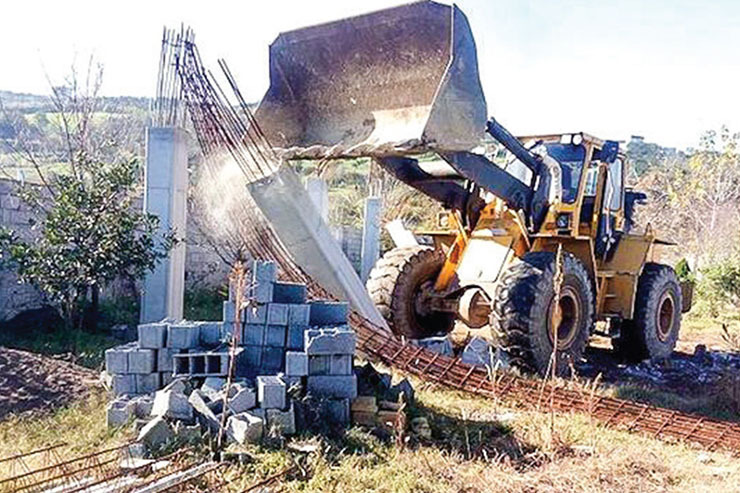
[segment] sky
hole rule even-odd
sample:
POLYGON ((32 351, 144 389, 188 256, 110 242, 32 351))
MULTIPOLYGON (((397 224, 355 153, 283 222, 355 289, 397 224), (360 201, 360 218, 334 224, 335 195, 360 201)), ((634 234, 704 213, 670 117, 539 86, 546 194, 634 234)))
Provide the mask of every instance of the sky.
MULTIPOLYGON (((490 113, 517 135, 527 134, 584 131, 603 138, 626 139, 635 134, 662 145, 681 148, 696 146, 702 132, 725 125, 740 133, 740 0, 459 0, 458 5, 467 14, 476 40, 481 78, 490 113)), ((75 60, 83 67, 91 54, 105 66, 103 95, 154 96, 162 26, 191 25, 206 65, 215 65, 216 58, 225 57, 248 100, 258 101, 268 86, 268 45, 280 32, 404 3, 397 0, 271 0, 267 1, 185 0, 129 0, 122 2, 75 0, 0 0, 0 90, 48 94, 47 73, 54 82, 61 82, 75 60)))

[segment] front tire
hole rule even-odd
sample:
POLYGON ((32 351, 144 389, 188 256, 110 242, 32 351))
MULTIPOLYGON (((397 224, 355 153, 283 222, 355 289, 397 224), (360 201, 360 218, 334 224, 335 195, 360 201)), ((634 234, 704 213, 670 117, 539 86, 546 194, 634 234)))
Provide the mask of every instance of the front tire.
MULTIPOLYGON (((497 286, 496 298, 493 305, 492 320, 493 334, 500 347, 509 357, 512 364, 529 371, 535 371, 543 375, 547 372, 554 346, 552 327, 555 303, 554 278, 556 267, 556 254, 551 252, 531 252, 518 259, 506 270, 497 286)), ((557 332, 557 348, 555 362, 556 375, 567 376, 571 366, 582 359, 593 326, 594 298, 590 277, 582 263, 573 254, 563 253, 562 280, 560 292, 560 305, 562 316, 557 332)))
POLYGON ((372 300, 389 325, 394 334, 412 339, 418 339, 451 331, 454 325, 455 314, 431 311, 424 303, 424 293, 429 292, 444 264, 446 258, 443 252, 427 246, 415 246, 392 249, 381 258, 371 272, 367 284, 367 289, 372 300))
POLYGON ((618 354, 631 361, 638 361, 646 359, 660 360, 669 357, 674 350, 680 331, 682 300, 681 288, 674 270, 670 266, 648 262, 639 278, 635 302, 634 319, 622 322, 620 336, 613 341, 614 348, 618 354))

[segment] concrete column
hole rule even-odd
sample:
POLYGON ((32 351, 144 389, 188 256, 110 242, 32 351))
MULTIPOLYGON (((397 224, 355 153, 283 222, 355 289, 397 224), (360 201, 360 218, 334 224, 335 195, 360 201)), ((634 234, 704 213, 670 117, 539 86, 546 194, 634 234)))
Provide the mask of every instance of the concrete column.
POLYGON ((179 320, 183 318, 186 222, 187 207, 186 203, 188 179, 187 170, 187 137, 184 129, 173 127, 149 127, 147 133, 144 210, 159 217, 159 233, 172 229, 180 241, 169 254, 145 279, 141 302, 140 322, 144 323, 153 322, 168 318, 179 320))
POLYGON ((329 203, 328 192, 328 187, 326 182, 324 179, 315 177, 309 177, 306 181, 306 189, 310 198, 323 221, 328 224, 329 203))
POLYGON ((380 197, 368 197, 365 202, 363 232, 361 254, 361 270, 360 270, 362 282, 366 282, 372 269, 379 257, 380 249, 380 235, 381 211, 382 203, 380 197))

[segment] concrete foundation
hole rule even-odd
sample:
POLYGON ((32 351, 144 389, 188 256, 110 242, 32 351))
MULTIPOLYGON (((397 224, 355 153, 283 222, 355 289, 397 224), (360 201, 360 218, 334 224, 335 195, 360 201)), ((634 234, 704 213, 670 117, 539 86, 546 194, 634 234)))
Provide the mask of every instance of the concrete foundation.
POLYGON ((365 202, 361 260, 361 267, 360 276, 363 283, 366 282, 372 269, 380 256, 380 243, 382 202, 379 197, 368 197, 365 202))
MULTIPOLYGON (((159 232, 174 231, 177 238, 184 240, 186 232, 187 207, 186 203, 188 179, 187 170, 187 145, 186 134, 183 129, 172 127, 149 127, 147 133, 144 210, 159 217, 159 232)), ((179 320, 183 317, 184 276, 185 272, 185 244, 182 240, 171 250, 169 254, 144 280, 140 319, 142 323, 154 322, 167 318, 179 320)))

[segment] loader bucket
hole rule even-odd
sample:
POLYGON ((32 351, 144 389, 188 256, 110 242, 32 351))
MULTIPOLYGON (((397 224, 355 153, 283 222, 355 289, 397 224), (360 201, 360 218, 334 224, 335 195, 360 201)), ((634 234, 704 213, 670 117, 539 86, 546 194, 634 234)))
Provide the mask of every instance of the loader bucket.
POLYGON ((456 7, 429 1, 423 1, 280 34, 270 47, 270 86, 256 112, 257 121, 271 144, 291 157, 318 157, 379 156, 416 153, 434 150, 457 151, 469 150, 479 144, 485 127, 487 109, 479 78, 475 44, 466 16, 456 7))

